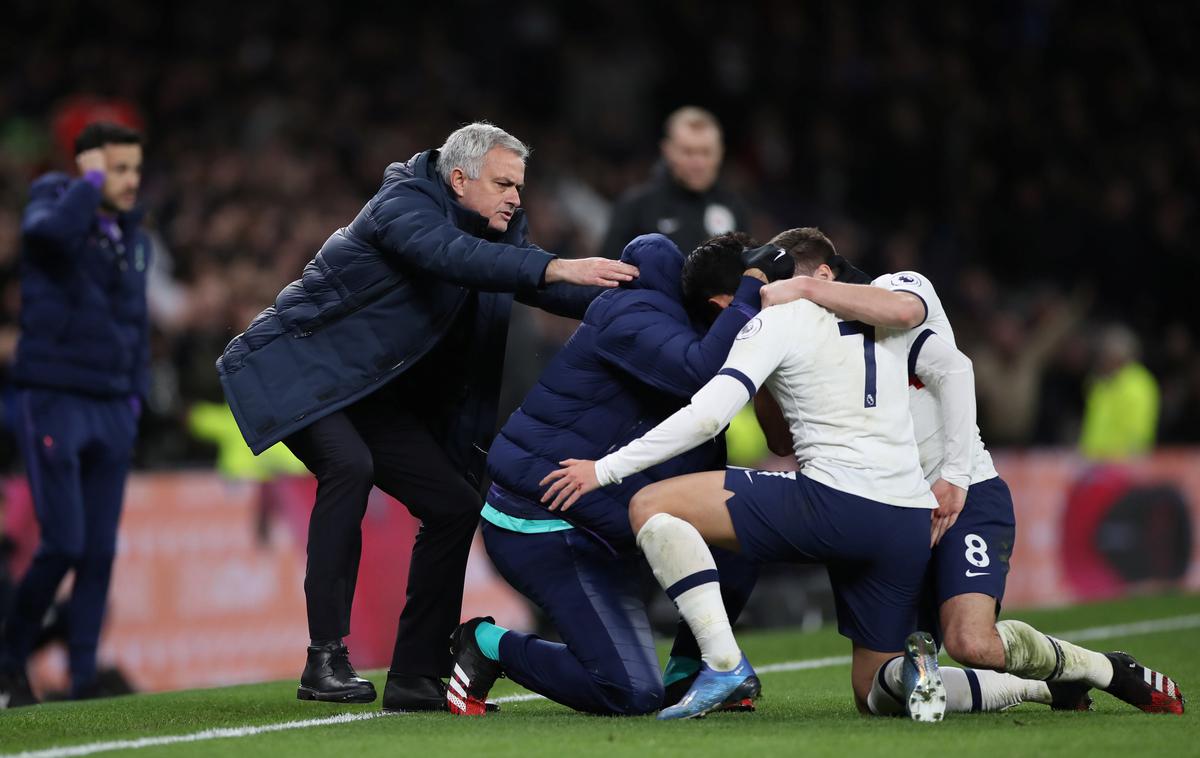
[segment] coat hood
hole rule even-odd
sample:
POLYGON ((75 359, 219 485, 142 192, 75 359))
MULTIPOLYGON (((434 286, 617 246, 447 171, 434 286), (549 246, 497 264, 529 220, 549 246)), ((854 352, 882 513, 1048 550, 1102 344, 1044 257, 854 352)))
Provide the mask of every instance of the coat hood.
POLYGON ((684 298, 681 283, 681 279, 684 257, 674 242, 662 234, 654 233, 639 236, 630 242, 623 251, 620 260, 638 267, 640 275, 634 281, 624 286, 630 289, 644 289, 656 291, 666 295, 676 302, 682 303, 684 298))

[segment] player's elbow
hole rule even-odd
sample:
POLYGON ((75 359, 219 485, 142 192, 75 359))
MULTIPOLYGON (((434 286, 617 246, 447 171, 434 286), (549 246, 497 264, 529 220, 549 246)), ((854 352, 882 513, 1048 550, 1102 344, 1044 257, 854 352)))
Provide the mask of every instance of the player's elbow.
POLYGON ((706 439, 710 439, 714 438, 718 435, 725 424, 722 419, 709 415, 701 416, 697 421, 697 427, 700 434, 706 439))
POLYGON ((891 314, 892 322, 889 326, 893 328, 910 329, 922 324, 926 317, 926 307, 923 301, 914 296, 903 295, 894 302, 891 314))
POLYGON ((768 448, 774 455, 783 457, 792 456, 794 452, 790 437, 786 439, 773 435, 767 437, 768 448))

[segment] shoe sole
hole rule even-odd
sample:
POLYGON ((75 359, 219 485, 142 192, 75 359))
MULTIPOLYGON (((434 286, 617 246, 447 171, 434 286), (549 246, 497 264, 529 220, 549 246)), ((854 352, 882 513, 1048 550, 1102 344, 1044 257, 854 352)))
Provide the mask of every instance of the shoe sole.
POLYGON ((943 720, 946 708, 946 693, 942 678, 937 666, 936 647, 930 634, 922 632, 918 632, 909 636, 906 642, 906 650, 911 663, 917 671, 917 680, 907 699, 907 706, 910 717, 914 722, 935 723, 943 720))
POLYGON ((376 701, 377 693, 373 691, 369 692, 364 692, 357 690, 342 690, 330 692, 324 692, 305 686, 299 686, 297 692, 297 699, 307 701, 329 702, 336 703, 370 703, 376 701))

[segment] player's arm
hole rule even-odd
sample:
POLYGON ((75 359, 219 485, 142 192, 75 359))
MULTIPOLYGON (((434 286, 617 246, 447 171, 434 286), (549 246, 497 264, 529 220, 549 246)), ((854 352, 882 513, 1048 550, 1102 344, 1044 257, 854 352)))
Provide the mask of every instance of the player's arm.
POLYGON ((795 277, 773 283, 763 288, 762 297, 764 307, 793 301, 799 299, 806 299, 831 311, 844 320, 860 321, 875 326, 896 329, 910 329, 923 323, 927 315, 924 299, 912 292, 901 290, 891 290, 872 285, 850 284, 807 277, 795 277))
POLYGON ((754 398, 754 405, 756 417, 763 432, 769 448, 775 455, 786 456, 794 455, 794 444, 789 427, 776 400, 768 389, 764 387, 757 392, 754 398))
POLYGON ((935 544, 954 523, 962 509, 970 483, 974 449, 973 443, 977 414, 972 363, 968 357, 932 330, 924 330, 914 341, 909 354, 910 371, 938 398, 941 409, 945 451, 943 463, 932 489, 940 507, 934 514, 931 544, 935 544))
POLYGON ((45 177, 33 183, 30 192, 30 200, 25 210, 22 221, 22 233, 27 239, 43 243, 60 254, 72 252, 74 242, 80 240, 86 236, 94 220, 102 198, 103 172, 93 171, 82 177, 63 184, 61 175, 45 177))
POLYGON ((726 360, 737 335, 759 311, 759 290, 764 282, 750 273, 743 277, 730 307, 725 308, 702 337, 690 326, 646 303, 621 313, 600 329, 596 341, 596 352, 602 359, 644 383, 681 398, 691 397, 707 382, 715 376, 726 360))
POLYGON ((561 462, 564 467, 550 474, 540 482, 542 486, 550 485, 541 500, 552 510, 569 508, 578 498, 601 486, 618 483, 626 477, 656 465, 691 449, 719 434, 778 366, 792 346, 784 324, 779 317, 766 318, 764 313, 750 323, 759 323, 757 330, 744 331, 735 343, 723 368, 693 396, 691 403, 665 420, 642 437, 597 461, 569 459, 561 462))

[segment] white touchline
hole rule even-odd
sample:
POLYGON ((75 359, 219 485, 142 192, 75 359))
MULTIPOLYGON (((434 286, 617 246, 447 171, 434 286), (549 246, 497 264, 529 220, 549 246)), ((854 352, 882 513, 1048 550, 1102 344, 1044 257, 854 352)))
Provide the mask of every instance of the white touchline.
MULTIPOLYGON (((218 739, 246 737, 273 732, 341 724, 369 720, 387 715, 379 711, 346 713, 328 717, 264 725, 211 729, 184 735, 175 735, 90 743, 0 755, 0 758, 67 758, 117 750, 128 750, 218 739)), ((1166 632, 1200 627, 1200 614, 1187 615, 1053 633, 1063 639, 1081 641, 1166 632)), ((816 669, 851 664, 851 656, 834 656, 764 665, 755 669, 759 673, 774 673, 816 669)), ((541 695, 529 693, 496 698, 493 702, 502 704, 533 701, 544 699, 541 695)))

